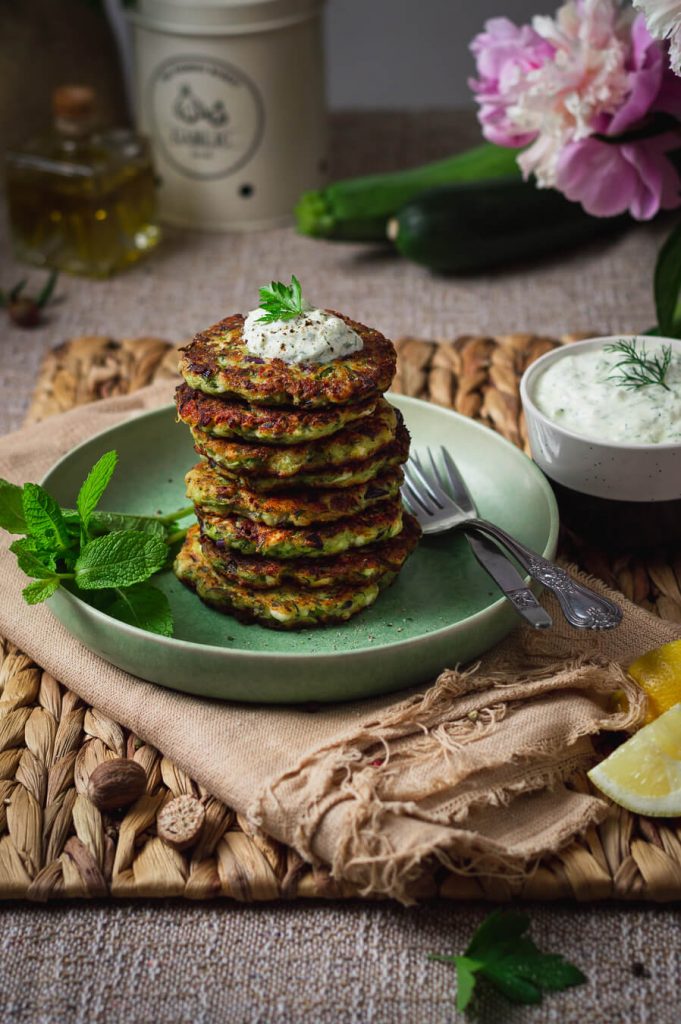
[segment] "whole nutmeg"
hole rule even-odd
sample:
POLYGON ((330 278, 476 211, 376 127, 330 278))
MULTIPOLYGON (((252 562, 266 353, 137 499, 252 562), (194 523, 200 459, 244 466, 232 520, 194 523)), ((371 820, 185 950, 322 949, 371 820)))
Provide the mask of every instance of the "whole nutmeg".
POLYGON ((100 810, 112 810, 129 805, 141 796, 146 787, 146 773, 143 767, 134 760, 126 758, 118 758, 102 762, 96 767, 88 779, 87 794, 91 802, 100 810))
POLYGON ((157 816, 157 835, 177 850, 183 850, 194 844, 198 838, 205 820, 205 807, 197 798, 188 794, 184 794, 167 802, 157 816))

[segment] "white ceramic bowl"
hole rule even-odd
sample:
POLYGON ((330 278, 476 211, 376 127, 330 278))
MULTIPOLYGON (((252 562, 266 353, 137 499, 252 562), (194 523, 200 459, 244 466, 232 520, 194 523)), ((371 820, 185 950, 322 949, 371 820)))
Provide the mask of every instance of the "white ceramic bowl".
MULTIPOLYGON (((556 492, 563 519, 582 534, 589 535, 610 546, 647 546, 681 539, 681 443, 627 443, 579 434, 547 417, 536 405, 533 395, 539 376, 552 364, 583 348, 593 349, 624 339, 632 339, 639 336, 619 335, 593 338, 553 350, 541 357, 526 370, 521 380, 520 391, 533 459, 549 478, 556 492)), ((676 351, 681 352, 680 339, 646 339, 669 345, 676 351)))

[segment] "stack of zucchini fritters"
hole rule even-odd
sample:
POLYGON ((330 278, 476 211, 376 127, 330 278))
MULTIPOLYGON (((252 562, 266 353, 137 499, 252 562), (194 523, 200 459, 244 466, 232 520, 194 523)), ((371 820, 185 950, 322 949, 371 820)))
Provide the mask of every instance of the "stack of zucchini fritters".
POLYGON ((401 467, 408 457, 409 436, 400 413, 382 397, 395 372, 395 348, 381 333, 342 317, 363 339, 363 349, 325 364, 297 364, 251 356, 242 338, 243 317, 237 314, 200 333, 183 352, 180 367, 184 382, 176 392, 178 415, 190 428, 201 461, 186 475, 187 495, 194 504, 199 525, 191 529, 175 563, 175 574, 207 603, 244 621, 256 621, 271 628, 290 629, 344 621, 374 602, 380 590, 392 582, 418 541, 420 531, 415 519, 403 511, 400 497, 401 467))

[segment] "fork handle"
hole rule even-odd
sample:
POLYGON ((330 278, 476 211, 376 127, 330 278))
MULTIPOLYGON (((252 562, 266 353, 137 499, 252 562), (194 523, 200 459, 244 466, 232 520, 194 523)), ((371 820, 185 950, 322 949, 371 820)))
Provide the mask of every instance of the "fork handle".
POLYGON ((473 518, 466 521, 462 526, 492 537, 503 545, 517 560, 530 576, 554 593, 568 622, 578 628, 601 630, 615 628, 622 619, 622 611, 615 603, 597 593, 585 585, 574 580, 565 570, 526 547, 505 531, 494 524, 478 518, 473 518))

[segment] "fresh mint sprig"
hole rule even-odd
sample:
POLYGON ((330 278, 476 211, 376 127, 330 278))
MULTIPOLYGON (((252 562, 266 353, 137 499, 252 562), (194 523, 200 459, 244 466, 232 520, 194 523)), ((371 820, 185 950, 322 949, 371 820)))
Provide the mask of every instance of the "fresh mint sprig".
POLYGON ((117 462, 117 452, 111 451, 104 454, 92 468, 78 492, 75 509, 65 509, 40 485, 28 483, 21 487, 0 478, 0 527, 19 537, 10 546, 22 571, 33 580, 23 591, 24 600, 31 605, 47 600, 64 583, 89 593, 89 600, 99 609, 120 620, 150 631, 171 637, 173 629, 172 613, 165 594, 148 581, 168 564, 172 546, 184 537, 186 530, 179 527, 179 522, 193 511, 191 506, 166 515, 140 516, 97 510, 98 505, 110 481, 117 462))
POLYGON ((636 390, 653 385, 658 385, 669 391, 671 390, 666 383, 666 376, 671 364, 672 350, 670 345, 662 346, 658 353, 649 354, 644 343, 638 350, 637 339, 624 340, 604 346, 604 350, 621 356, 614 367, 620 372, 611 374, 608 379, 630 390, 636 390))
POLYGON ((559 955, 542 953, 526 933, 530 925, 528 916, 520 912, 498 910, 489 915, 477 930, 463 955, 430 954, 429 959, 451 964, 456 968, 457 980, 456 1008, 461 1012, 469 1005, 480 979, 487 981, 503 996, 513 1003, 534 1004, 541 1002, 543 991, 559 991, 569 987, 585 983, 587 979, 579 969, 559 955))
POLYGON ((270 323, 279 320, 287 320, 292 319, 304 313, 306 309, 300 284, 296 276, 292 275, 290 287, 281 282, 271 282, 269 286, 264 286, 259 289, 259 306, 266 314, 258 319, 257 323, 270 323))
POLYGON ((79 490, 76 503, 78 513, 83 529, 87 535, 90 520, 109 483, 116 466, 118 457, 116 451, 109 451, 102 456, 93 467, 79 490))

